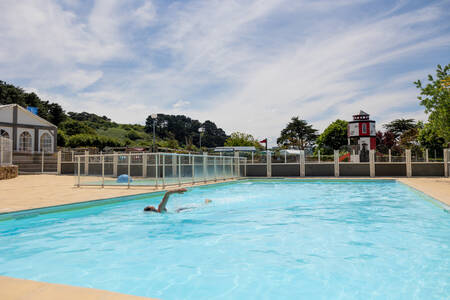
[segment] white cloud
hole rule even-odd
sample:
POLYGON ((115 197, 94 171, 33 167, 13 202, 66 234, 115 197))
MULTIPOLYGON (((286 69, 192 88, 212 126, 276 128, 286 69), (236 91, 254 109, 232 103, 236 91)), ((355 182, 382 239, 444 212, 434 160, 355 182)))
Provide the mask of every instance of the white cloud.
MULTIPOLYGON (((250 133, 257 137, 268 137, 273 141, 292 116, 299 115, 321 129, 336 118, 349 119, 354 112, 363 109, 370 113, 380 124, 398 116, 420 118, 425 117, 416 99, 417 91, 411 82, 433 71, 434 66, 422 63, 425 56, 428 62, 438 60, 433 58, 434 53, 450 48, 450 35, 445 21, 450 17, 447 2, 440 2, 420 7, 412 6, 406 1, 398 1, 384 8, 372 1, 289 1, 285 0, 221 1, 186 1, 170 3, 135 0, 125 1, 99 0, 84 14, 66 10, 51 0, 20 1, 12 5, 0 4, 0 16, 5 22, 0 23, 0 63, 3 80, 23 80, 43 93, 67 106, 67 110, 85 110, 108 116, 119 122, 143 123, 147 115, 154 112, 185 114, 201 120, 211 119, 228 132, 238 130, 250 133), (69 91, 60 93, 51 90, 62 86, 69 91), (371 5, 371 14, 366 11, 366 5, 371 5)), ((76 6, 69 2, 68 8, 76 6)))

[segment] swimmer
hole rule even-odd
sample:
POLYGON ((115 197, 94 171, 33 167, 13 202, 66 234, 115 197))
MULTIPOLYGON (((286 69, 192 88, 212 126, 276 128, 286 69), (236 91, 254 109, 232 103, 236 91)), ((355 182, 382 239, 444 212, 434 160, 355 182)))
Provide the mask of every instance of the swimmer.
POLYGON ((180 194, 184 194, 187 190, 184 188, 179 188, 181 189, 171 190, 167 191, 164 196, 157 209, 153 206, 148 206, 144 208, 144 211, 150 211, 159 213, 163 213, 167 211, 166 206, 168 201, 171 194, 176 194, 174 193, 180 194))

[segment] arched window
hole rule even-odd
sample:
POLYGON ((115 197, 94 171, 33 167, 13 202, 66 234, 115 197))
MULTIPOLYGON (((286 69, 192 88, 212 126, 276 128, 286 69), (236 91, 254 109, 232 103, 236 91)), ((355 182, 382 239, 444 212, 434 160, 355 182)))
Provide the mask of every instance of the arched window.
POLYGON ((8 139, 10 138, 8 132, 2 129, 0 129, 0 136, 4 138, 8 138, 8 139))
POLYGON ((52 152, 52 140, 51 136, 47 133, 43 133, 40 138, 40 151, 43 152, 52 152))
POLYGON ((19 137, 19 151, 30 152, 32 152, 32 138, 31 134, 25 131, 26 132, 22 132, 19 137))

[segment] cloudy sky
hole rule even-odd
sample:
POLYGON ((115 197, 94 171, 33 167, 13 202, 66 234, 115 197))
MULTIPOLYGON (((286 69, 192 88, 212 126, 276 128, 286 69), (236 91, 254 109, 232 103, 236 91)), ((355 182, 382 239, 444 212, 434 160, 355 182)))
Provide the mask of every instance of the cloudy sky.
POLYGON ((320 130, 337 118, 350 119, 352 114, 362 109, 369 113, 380 124, 398 117, 426 118, 416 99, 418 92, 412 82, 433 72, 437 64, 450 64, 450 1, 313 0, 187 0, 179 1, 157 0, 101 0, 95 1, 59 0, 1 0, 0 7, 0 79, 38 93, 44 99, 60 103, 68 111, 86 111, 108 116, 118 122, 144 123, 147 116, 155 112, 187 115, 202 121, 210 119, 229 133, 236 130, 250 133, 259 138, 267 137, 273 141, 292 116, 301 116, 320 130))

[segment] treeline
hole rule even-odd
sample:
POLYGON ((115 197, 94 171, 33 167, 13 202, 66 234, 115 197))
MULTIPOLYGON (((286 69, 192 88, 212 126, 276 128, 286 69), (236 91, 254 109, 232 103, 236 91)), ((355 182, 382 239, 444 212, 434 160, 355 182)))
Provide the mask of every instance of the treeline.
MULTIPOLYGON (((58 126, 58 147, 96 147, 100 149, 107 147, 151 147, 153 140, 153 121, 149 115, 146 125, 132 124, 118 124, 106 116, 101 116, 86 112, 67 112, 58 104, 40 99, 35 93, 27 93, 22 88, 0 81, 0 105, 7 104, 18 104, 24 107, 30 106, 37 107, 39 116, 58 126)), ((158 114, 156 125, 156 146, 175 149, 182 148, 190 150, 199 150, 200 144, 200 134, 202 134, 201 143, 203 147, 212 147, 223 146, 227 136, 223 129, 219 128, 211 121, 201 122, 182 115, 172 115, 158 114), (203 134, 199 132, 200 127, 204 128, 203 134)))

